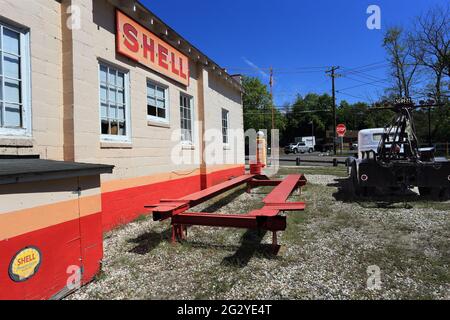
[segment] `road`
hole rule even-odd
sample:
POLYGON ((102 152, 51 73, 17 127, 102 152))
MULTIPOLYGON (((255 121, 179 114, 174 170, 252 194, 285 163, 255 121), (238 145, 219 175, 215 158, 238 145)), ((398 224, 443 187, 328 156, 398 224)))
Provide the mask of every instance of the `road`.
MULTIPOLYGON (((333 159, 337 159, 339 161, 345 161, 348 157, 348 155, 340 156, 328 155, 324 155, 319 152, 300 154, 284 154, 284 152, 281 152, 280 157, 280 166, 296 166, 296 159, 300 157, 301 165, 306 166, 333 166, 333 159), (302 160, 308 161, 303 163, 302 160), (326 161, 327 163, 322 163, 326 161), (319 162, 312 162, 317 161, 319 162)), ((247 160, 248 163, 248 157, 247 160)))

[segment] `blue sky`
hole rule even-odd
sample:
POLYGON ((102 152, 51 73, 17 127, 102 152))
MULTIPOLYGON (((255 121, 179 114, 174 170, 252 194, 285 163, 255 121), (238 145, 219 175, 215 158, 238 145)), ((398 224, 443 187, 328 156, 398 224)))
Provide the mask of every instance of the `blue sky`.
POLYGON ((448 0, 342 0, 338 1, 326 0, 234 0, 160 1, 142 0, 145 5, 168 24, 212 59, 231 73, 241 73, 259 77, 267 84, 269 80, 267 67, 273 66, 275 73, 274 99, 277 106, 293 100, 296 93, 305 94, 309 92, 331 93, 331 82, 324 72, 324 66, 336 65, 342 67, 343 77, 336 79, 337 99, 351 102, 360 101, 373 102, 383 91, 387 74, 384 50, 381 46, 383 35, 387 27, 394 25, 408 26, 415 17, 434 4, 445 4, 448 0), (369 5, 378 5, 381 10, 381 30, 369 30, 366 26, 366 21, 369 16, 366 12, 369 5), (355 71, 348 73, 353 68, 360 68, 355 71), (372 85, 363 85, 371 81, 372 85))

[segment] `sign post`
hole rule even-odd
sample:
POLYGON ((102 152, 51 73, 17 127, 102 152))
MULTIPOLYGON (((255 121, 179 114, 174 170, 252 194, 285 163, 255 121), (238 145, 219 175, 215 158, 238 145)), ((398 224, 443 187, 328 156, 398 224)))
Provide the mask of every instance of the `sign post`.
POLYGON ((343 139, 346 133, 347 129, 345 125, 346 124, 340 124, 336 127, 336 131, 338 135, 341 139, 341 144, 340 142, 341 148, 341 156, 343 153, 343 139))

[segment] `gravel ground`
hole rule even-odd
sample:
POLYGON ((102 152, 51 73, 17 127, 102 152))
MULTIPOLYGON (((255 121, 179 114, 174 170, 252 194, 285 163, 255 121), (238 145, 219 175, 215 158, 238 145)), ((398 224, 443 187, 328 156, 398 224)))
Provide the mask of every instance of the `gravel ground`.
MULTIPOLYGON (((271 235, 250 231, 196 227, 190 228, 187 241, 181 244, 170 245, 170 224, 153 222, 150 218, 144 218, 105 235, 103 271, 94 281, 70 296, 66 299, 450 299, 450 276, 449 272, 450 252, 450 202, 440 203, 420 200, 413 193, 405 199, 380 196, 373 199, 354 199, 349 196, 347 182, 340 170, 335 175, 325 174, 308 169, 308 185, 304 188, 301 196, 293 195, 291 201, 307 201, 307 211, 288 213, 288 229, 279 236, 283 249, 276 258, 269 253, 271 235), (368 288, 369 266, 380 273, 378 286, 368 288)), ((247 195, 242 188, 231 192, 192 210, 196 211, 244 213, 261 206, 261 201, 270 189, 260 188, 247 195)), ((284 169, 282 174, 293 173, 296 169, 284 169)))

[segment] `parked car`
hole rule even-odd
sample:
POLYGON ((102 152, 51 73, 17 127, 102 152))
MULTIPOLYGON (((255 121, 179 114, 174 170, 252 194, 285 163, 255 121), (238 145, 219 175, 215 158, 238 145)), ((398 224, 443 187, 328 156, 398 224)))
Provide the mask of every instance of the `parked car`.
POLYGON ((284 150, 286 154, 295 153, 293 154, 303 153, 307 153, 305 152, 311 153, 314 151, 313 147, 309 146, 307 146, 305 142, 297 142, 299 143, 291 144, 285 147, 285 150, 284 150))

